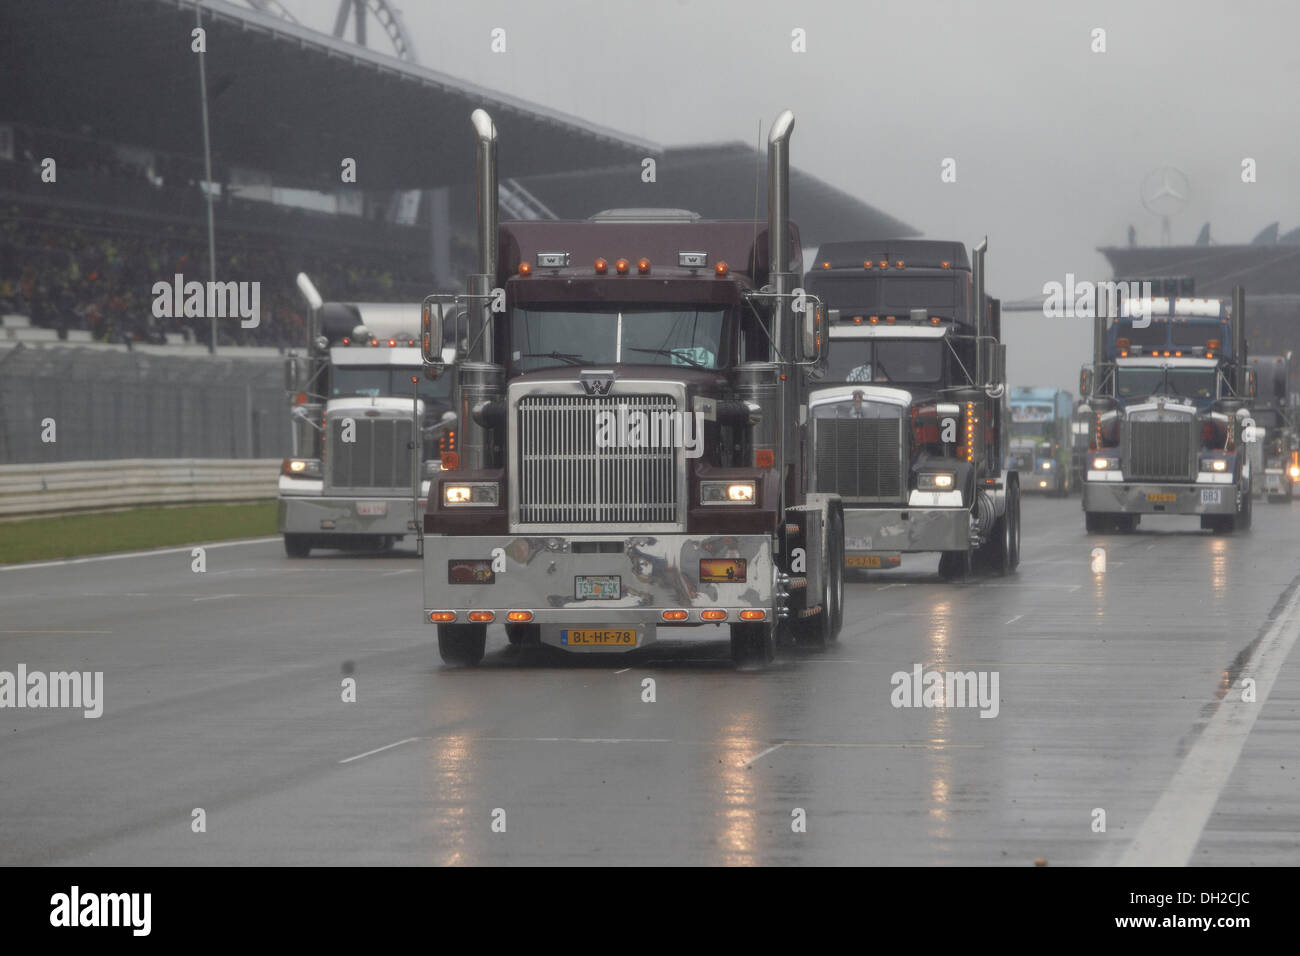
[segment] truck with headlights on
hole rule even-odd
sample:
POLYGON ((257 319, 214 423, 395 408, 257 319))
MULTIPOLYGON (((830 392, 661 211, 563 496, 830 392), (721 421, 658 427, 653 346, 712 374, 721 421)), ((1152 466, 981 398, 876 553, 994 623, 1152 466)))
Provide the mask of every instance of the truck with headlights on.
POLYGON ((1300 396, 1292 388, 1290 367, 1292 354, 1268 355, 1250 356, 1249 363, 1257 379, 1253 414, 1256 430, 1255 455, 1251 462, 1256 471, 1257 493, 1266 496, 1269 503, 1287 503, 1292 499, 1295 485, 1300 481, 1300 434, 1297 427, 1299 418, 1300 396))
POLYGON ((482 660, 490 625, 503 625, 510 643, 539 643, 582 654, 624 652, 702 627, 726 627, 733 660, 746 667, 771 661, 780 635, 820 645, 835 638, 842 620, 843 519, 838 495, 817 492, 808 483, 805 410, 809 379, 825 358, 824 313, 798 287, 801 243, 788 215, 790 112, 781 114, 768 137, 768 221, 712 222, 684 210, 620 209, 579 221, 497 222, 496 126, 482 109, 471 116, 477 140, 479 268, 463 295, 427 297, 424 314, 424 359, 429 372, 452 379, 458 445, 442 455, 424 519, 424 615, 436 627, 440 654, 449 665, 472 665, 482 660), (459 348, 449 363, 436 348, 450 322, 459 348))
POLYGON ((455 446, 455 428, 449 427, 450 381, 426 378, 418 339, 421 310, 420 304, 323 302, 305 274, 298 281, 312 308, 307 355, 286 360, 286 389, 291 420, 292 448, 282 464, 278 487, 277 525, 289 557, 307 557, 312 549, 385 550, 408 537, 416 539, 430 482, 440 467, 440 450, 455 446))
POLYGON ((1237 288, 1230 305, 1222 299, 1169 295, 1098 304, 1094 321, 1093 364, 1085 368, 1081 379, 1091 431, 1082 500, 1087 532, 1133 531, 1145 514, 1198 516, 1202 528, 1222 534, 1251 527, 1253 474, 1248 445, 1256 439, 1252 410, 1254 375, 1247 362, 1244 290, 1237 288))
POLYGON ((974 269, 962 243, 923 239, 825 243, 804 283, 825 304, 830 318, 830 349, 826 369, 808 404, 815 491, 837 495, 844 501, 846 565, 863 569, 898 566, 904 553, 939 552, 939 573, 947 579, 965 577, 975 567, 1009 574, 1020 562, 1020 472, 1006 466, 1008 427, 1005 350, 1000 338, 1000 302, 985 293, 983 241, 974 249, 974 269))
POLYGON ((1066 496, 1073 489, 1073 442, 1072 427, 1075 404, 1069 391, 1047 387, 1012 387, 1010 398, 1010 448, 1007 468, 1013 468, 1020 473, 1022 493, 1038 493, 1056 496, 1066 496))

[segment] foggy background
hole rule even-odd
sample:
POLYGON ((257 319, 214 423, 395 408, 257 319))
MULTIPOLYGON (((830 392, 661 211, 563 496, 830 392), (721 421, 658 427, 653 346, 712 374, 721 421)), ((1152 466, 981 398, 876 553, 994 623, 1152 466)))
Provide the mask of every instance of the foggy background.
MULTIPOLYGON (((1160 223, 1138 201, 1143 175, 1164 164, 1179 167, 1191 180, 1190 202, 1172 221, 1172 243, 1189 245, 1207 220, 1214 242, 1242 244, 1275 219, 1285 233, 1300 221, 1293 187, 1300 179, 1300 4, 1281 2, 938 2, 693 2, 599 3, 568 0, 456 3, 405 0, 400 5, 424 66, 664 145, 740 140, 752 143, 783 107, 796 111, 792 163, 934 237, 973 243, 989 235, 989 291, 1007 301, 1041 295, 1044 281, 1110 277, 1097 246, 1126 244, 1130 223, 1140 245, 1160 242, 1160 223), (490 53, 490 31, 506 29, 507 53, 490 53), (1241 183, 1241 160, 1256 159, 1257 183, 1241 183), (957 160, 957 182, 939 181, 944 157, 957 160), (807 53, 791 53, 791 30, 806 30, 807 53), (1106 30, 1106 53, 1092 53, 1092 29, 1106 30)), ((1031 313, 1005 315, 1011 378, 1017 384, 1051 384, 1077 391, 1077 367, 1089 357, 1088 321, 1046 318, 1031 313)), ((337 7, 335 0, 284 0, 303 24, 329 33, 337 7)), ((501 150, 527 149, 502 127, 501 150)), ((372 21, 369 44, 381 50, 386 40, 372 21)))

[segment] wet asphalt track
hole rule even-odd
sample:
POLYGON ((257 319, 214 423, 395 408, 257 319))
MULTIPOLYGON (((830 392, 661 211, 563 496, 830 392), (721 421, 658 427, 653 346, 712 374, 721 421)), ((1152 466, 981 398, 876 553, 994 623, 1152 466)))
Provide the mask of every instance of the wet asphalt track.
POLYGON ((577 658, 508 646, 501 627, 491 629, 486 661, 473 671, 442 668, 431 626, 422 624, 419 562, 411 555, 285 557, 277 540, 208 548, 206 573, 192 573, 189 550, 0 570, 0 670, 103 670, 105 711, 97 721, 71 711, 0 709, 0 864, 981 864, 1300 863, 1300 652, 1292 649, 1300 622, 1300 507, 1258 504, 1252 533, 1219 539, 1196 530, 1195 519, 1146 519, 1137 535, 1085 536, 1077 500, 1026 500, 1023 564, 1018 575, 945 585, 925 558, 848 583, 845 634, 825 654, 789 649, 763 674, 734 671, 722 629, 670 632, 673 639, 624 657, 577 658), (893 708, 891 674, 924 669, 997 672, 1000 707, 991 720, 974 708, 893 708), (1241 702, 1241 678, 1255 676, 1261 701, 1241 702), (1105 574, 1089 569, 1094 545, 1108 547, 1105 574), (341 701, 344 676, 357 679, 357 702, 341 701), (191 832, 193 809, 206 811, 206 833, 191 832), (804 810, 807 832, 792 832, 794 810, 804 810), (642 701, 644 679, 655 680, 655 703, 642 701), (1105 832, 1094 832, 1097 808, 1105 811, 1105 832))

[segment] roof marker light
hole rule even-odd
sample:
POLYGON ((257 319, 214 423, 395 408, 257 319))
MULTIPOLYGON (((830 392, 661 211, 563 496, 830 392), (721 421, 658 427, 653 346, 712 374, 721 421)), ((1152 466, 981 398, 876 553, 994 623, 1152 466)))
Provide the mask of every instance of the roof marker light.
POLYGON ((874 267, 874 263, 869 260, 863 261, 863 269, 871 269, 874 267))
POLYGON ((724 261, 718 261, 715 265, 714 269, 716 277, 725 277, 728 273, 728 264, 724 261))
POLYGON ((594 263, 595 272, 598 274, 603 275, 607 273, 607 263, 605 259, 601 258, 597 258, 594 263))
POLYGON ((521 277, 527 277, 531 275, 532 271, 532 265, 525 261, 519 263, 518 272, 521 277))
POLYGON ((637 264, 638 274, 643 275, 648 275, 651 270, 651 265, 649 259, 643 257, 638 260, 637 264))
POLYGON ((616 261, 615 267, 618 275, 627 275, 630 267, 628 260, 621 258, 616 261))

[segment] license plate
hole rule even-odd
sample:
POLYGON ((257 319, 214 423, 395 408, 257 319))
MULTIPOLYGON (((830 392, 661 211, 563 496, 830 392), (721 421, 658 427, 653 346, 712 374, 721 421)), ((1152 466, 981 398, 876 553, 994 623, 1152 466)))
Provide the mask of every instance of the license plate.
POLYGON ((1217 489, 1201 489, 1201 504, 1213 504, 1217 505, 1222 503, 1222 490, 1217 489))
POLYGON ((1177 493, 1146 493, 1146 501, 1149 503, 1172 503, 1177 501, 1177 493))
POLYGON ((868 537, 847 537, 845 541, 846 550, 851 551, 868 551, 872 549, 872 538, 868 537))
POLYGON ((386 516, 388 509, 388 503, 383 501, 370 502, 364 501, 360 501, 355 504, 357 516, 386 516))
POLYGON ((615 600, 621 598, 621 577, 612 575, 577 575, 575 579, 575 600, 615 600))
POLYGON ((611 646, 632 647, 636 645, 636 631, 632 629, 562 629, 561 634, 561 643, 568 646, 611 646))
POLYGON ((859 556, 851 556, 846 557, 845 562, 847 567, 883 568, 882 559, 879 555, 859 556))

